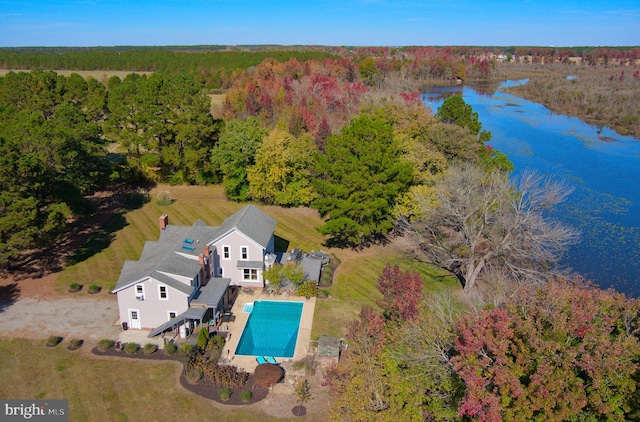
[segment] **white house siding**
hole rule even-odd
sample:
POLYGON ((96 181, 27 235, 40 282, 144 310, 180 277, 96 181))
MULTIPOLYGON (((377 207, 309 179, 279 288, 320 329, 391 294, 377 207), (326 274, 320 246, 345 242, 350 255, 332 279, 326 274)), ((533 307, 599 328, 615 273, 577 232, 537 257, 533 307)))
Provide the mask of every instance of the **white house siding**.
POLYGON ((129 309, 137 309, 142 329, 152 329, 168 321, 168 312, 173 311, 178 315, 184 312, 188 309, 188 296, 184 293, 163 284, 153 279, 148 279, 142 283, 144 287, 144 300, 140 300, 136 299, 136 284, 117 292, 117 297, 119 306, 120 322, 126 322, 131 326, 129 319, 129 309), (159 295, 159 285, 167 286, 167 300, 160 300, 159 295))
MULTIPOLYGON (((264 262, 265 251, 262 247, 245 235, 237 230, 234 230, 214 243, 215 251, 216 256, 214 260, 222 270, 222 275, 218 272, 217 276, 231 278, 231 286, 243 286, 262 287, 264 284, 262 276, 263 265, 258 272, 258 280, 251 282, 243 281, 243 270, 238 268, 238 261, 242 260, 241 251, 242 246, 247 247, 247 257, 246 261, 257 261, 264 262), (224 259, 224 246, 229 246, 229 259, 224 259)), ((270 242, 273 245, 273 236, 270 242)))

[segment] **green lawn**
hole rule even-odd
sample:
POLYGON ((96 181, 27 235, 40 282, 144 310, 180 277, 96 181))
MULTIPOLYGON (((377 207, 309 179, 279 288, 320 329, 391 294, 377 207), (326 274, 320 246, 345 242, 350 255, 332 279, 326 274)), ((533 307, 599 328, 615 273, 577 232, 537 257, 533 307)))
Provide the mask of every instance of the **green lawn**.
MULTIPOLYGON (((161 214, 169 215, 169 223, 179 225, 191 225, 199 218, 209 225, 218 225, 226 218, 246 205, 225 200, 222 186, 159 186, 150 192, 150 201, 139 208, 128 212, 122 216, 115 216, 107 227, 123 227, 113 233, 107 234, 112 237, 107 247, 80 262, 67 266, 58 278, 58 292, 63 293, 71 282, 77 282, 84 285, 96 284, 111 290, 116 284, 120 271, 125 260, 135 260, 139 258, 145 241, 156 241, 160 234, 158 219, 161 214), (163 206, 155 204, 160 191, 169 191, 174 201, 171 205, 163 206)), ((287 208, 260 206, 261 209, 278 221, 275 234, 289 242, 289 248, 296 247, 309 251, 321 247, 323 237, 314 229, 322 223, 320 217, 312 210, 305 208, 287 208)))
POLYGON ((198 421, 205 420, 228 421, 265 421, 278 420, 267 416, 259 409, 243 407, 221 410, 213 406, 210 401, 193 394, 179 386, 179 375, 183 365, 177 363, 129 361, 124 359, 100 358, 88 354, 88 350, 80 350, 73 352, 66 350, 66 342, 55 348, 46 348, 43 341, 13 340, 0 340, 0 380, 0 396, 4 399, 69 399, 69 421, 166 421, 177 420, 198 421))
POLYGON ((323 334, 342 337, 346 334, 346 325, 357 317, 362 307, 368 305, 376 307, 375 302, 381 296, 376 287, 377 281, 387 263, 398 266, 404 271, 417 271, 424 282, 425 291, 432 291, 443 288, 459 288, 457 282, 442 271, 429 265, 404 258, 399 252, 389 248, 376 247, 373 254, 369 253, 346 260, 341 263, 336 271, 333 286, 326 289, 329 293, 329 299, 316 300, 316 309, 312 333, 312 338, 316 338, 323 334))
MULTIPOLYGON (((315 229, 323 223, 316 211, 306 208, 285 208, 259 205, 262 210, 277 220, 275 234, 288 249, 297 248, 307 251, 322 249, 338 256, 342 261, 335 273, 334 284, 328 290, 330 298, 317 301, 312 338, 324 334, 343 336, 348 322, 356 318, 362 307, 367 304, 374 306, 379 294, 376 289, 377 278, 387 263, 397 264, 404 270, 418 271, 425 282, 425 289, 433 289, 441 287, 457 287, 456 281, 445 277, 442 272, 428 265, 405 258, 393 248, 377 246, 360 253, 348 250, 322 248, 324 237, 315 229)), ((191 225, 199 218, 209 225, 217 225, 245 205, 225 200, 222 186, 169 186, 163 185, 150 191, 150 200, 142 206, 113 219, 111 226, 119 229, 111 234, 111 243, 103 249, 82 261, 66 267, 58 278, 58 292, 65 292, 71 282, 77 282, 84 285, 97 284, 108 290, 114 287, 125 259, 139 259, 145 240, 156 241, 159 236, 158 217, 163 214, 168 214, 170 224, 191 225), (169 191, 173 202, 170 206, 157 205, 158 194, 163 191, 169 191)))
MULTIPOLYGON (((266 420, 263 414, 249 410, 222 412, 214 409, 206 400, 191 395, 178 385, 178 367, 167 363, 129 362, 121 360, 104 360, 78 352, 71 353, 60 347, 55 349, 45 348, 42 344, 19 340, 0 341, 0 379, 0 397, 9 398, 71 398, 71 420, 203 420, 209 412, 217 420, 266 420)), ((76 263, 67 266, 58 277, 57 291, 64 292, 73 281, 86 285, 95 283, 107 289, 114 287, 125 259, 138 259, 145 241, 159 239, 158 217, 167 213, 170 224, 191 225, 199 218, 209 225, 217 225, 245 205, 226 201, 221 187, 161 186, 150 191, 150 202, 116 217, 84 247, 76 263), (159 192, 168 190, 175 201, 169 206, 161 206, 156 203, 159 192), (98 252, 90 253, 99 244, 98 252)), ((425 283, 425 291, 443 288, 460 289, 456 281, 430 266, 407 258, 391 246, 375 246, 362 252, 322 248, 324 238, 315 230, 322 222, 316 211, 306 208, 259 207, 277 220, 276 233, 278 243, 290 249, 296 247, 308 251, 322 249, 342 260, 336 270, 333 285, 328 288, 329 298, 316 301, 312 338, 325 334, 344 337, 348 323, 355 319, 363 305, 374 305, 379 295, 376 289, 377 278, 387 263, 397 264, 404 270, 419 271, 425 283)), ((102 297, 115 300, 111 295, 102 297)))

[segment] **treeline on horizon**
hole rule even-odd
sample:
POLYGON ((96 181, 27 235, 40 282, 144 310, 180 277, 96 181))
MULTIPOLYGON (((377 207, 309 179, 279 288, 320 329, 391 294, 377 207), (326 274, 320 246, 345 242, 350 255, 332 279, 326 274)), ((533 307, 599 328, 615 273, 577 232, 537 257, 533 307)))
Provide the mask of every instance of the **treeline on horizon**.
POLYGON ((355 47, 258 45, 252 46, 197 45, 193 46, 125 46, 100 47, 0 47, 0 68, 7 69, 82 70, 204 72, 229 72, 247 69, 260 63, 268 57, 281 62, 294 58, 300 61, 342 57, 359 62, 368 57, 386 61, 393 60, 406 64, 424 57, 454 57, 468 59, 489 59, 497 57, 508 60, 528 60, 534 62, 566 62, 571 58, 581 58, 586 64, 632 63, 640 58, 640 47, 539 47, 517 46, 504 47, 456 46, 355 47))

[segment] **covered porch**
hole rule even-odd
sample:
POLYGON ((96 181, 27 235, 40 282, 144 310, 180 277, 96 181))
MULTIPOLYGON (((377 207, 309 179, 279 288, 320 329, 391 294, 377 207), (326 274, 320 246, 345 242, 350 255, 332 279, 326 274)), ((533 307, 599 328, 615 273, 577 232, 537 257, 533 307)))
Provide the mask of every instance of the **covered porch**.
POLYGON ((178 335, 181 339, 186 340, 192 333, 197 332, 202 326, 218 326, 220 322, 225 309, 229 309, 232 305, 233 293, 229 287, 231 280, 228 278, 211 278, 206 285, 200 287, 191 300, 189 308, 184 312, 176 316, 165 323, 155 328, 149 332, 148 337, 152 338, 167 331, 171 331, 175 339, 178 335))

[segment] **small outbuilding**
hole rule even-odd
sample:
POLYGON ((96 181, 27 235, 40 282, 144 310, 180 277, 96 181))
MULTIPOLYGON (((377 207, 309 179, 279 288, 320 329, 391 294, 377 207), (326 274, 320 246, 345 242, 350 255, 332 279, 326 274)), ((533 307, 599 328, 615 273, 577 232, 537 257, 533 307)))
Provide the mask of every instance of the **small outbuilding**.
POLYGON ((339 338, 332 337, 325 335, 321 335, 318 341, 317 358, 318 364, 322 367, 330 367, 338 364, 339 358, 340 357, 341 341, 339 338))

